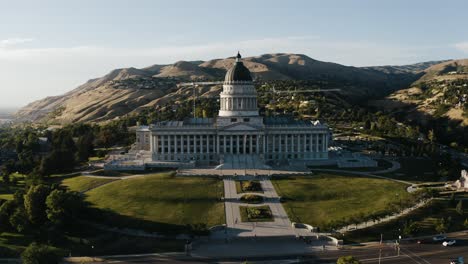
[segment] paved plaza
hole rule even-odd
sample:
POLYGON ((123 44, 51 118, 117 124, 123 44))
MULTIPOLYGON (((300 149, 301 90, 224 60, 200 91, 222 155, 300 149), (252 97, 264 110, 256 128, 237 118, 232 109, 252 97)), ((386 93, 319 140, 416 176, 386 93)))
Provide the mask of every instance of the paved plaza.
POLYGON ((240 197, 247 193, 237 194, 235 181, 233 177, 224 179, 225 197, 225 206, 227 230, 226 235, 228 238, 241 237, 262 237, 287 236, 296 237, 295 231, 292 227, 291 223, 270 180, 266 179, 261 179, 260 183, 264 192, 263 194, 255 193, 257 195, 262 195, 264 198, 264 203, 257 205, 248 204, 240 202, 240 197), (262 206, 265 205, 269 206, 273 215, 273 222, 242 222, 240 214, 239 206, 262 206))

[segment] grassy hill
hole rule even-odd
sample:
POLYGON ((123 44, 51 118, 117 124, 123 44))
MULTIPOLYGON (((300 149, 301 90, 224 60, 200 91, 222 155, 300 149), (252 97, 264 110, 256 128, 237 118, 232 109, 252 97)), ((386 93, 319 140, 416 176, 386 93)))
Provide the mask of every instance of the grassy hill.
POLYGON ((291 220, 297 222, 305 223, 323 228, 334 222, 352 223, 352 219, 357 219, 389 210, 392 206, 400 203, 404 205, 408 203, 411 199, 411 195, 406 192, 406 185, 404 184, 387 180, 352 176, 342 176, 330 174, 320 173, 312 177, 291 177, 283 179, 272 180, 278 193, 285 201, 284 206, 291 220), (348 209, 353 207, 353 211, 348 209))
POLYGON ((463 126, 468 126, 468 59, 463 60, 456 60, 440 63, 427 68, 422 76, 408 88, 397 91, 393 93, 384 99, 372 103, 389 111, 400 112, 412 120, 417 120, 426 123, 429 119, 446 118, 455 122, 459 122, 463 126))
POLYGON ((175 229, 180 229, 189 224, 204 224, 208 227, 225 223, 224 217, 224 204, 220 199, 223 195, 223 189, 222 182, 213 178, 174 178, 172 173, 157 173, 131 179, 112 181, 102 185, 102 181, 97 183, 89 178, 85 180, 81 177, 66 179, 63 183, 73 190, 81 190, 88 189, 91 184, 97 187, 85 193, 86 199, 94 207, 111 213, 112 217, 102 223, 108 225, 168 232, 175 229), (163 231, 162 227, 170 227, 163 231))
MULTIPOLYGON (((21 120, 46 121, 59 124, 83 121, 106 121, 150 109, 158 108, 175 101, 182 101, 191 99, 192 95, 191 87, 177 87, 178 83, 197 80, 205 80, 218 81, 222 80, 226 71, 234 62, 234 57, 223 59, 216 59, 204 62, 198 61, 194 62, 180 61, 170 65, 155 65, 140 69, 133 68, 117 69, 100 78, 93 79, 65 94, 60 96, 49 97, 33 102, 19 110, 15 115, 21 120)), ((321 88, 329 88, 328 82, 344 88, 341 93, 347 100, 354 101, 365 100, 371 97, 377 97, 386 95, 401 88, 405 88, 422 74, 417 70, 424 66, 406 67, 393 66, 379 67, 352 67, 329 62, 318 61, 301 54, 291 54, 277 53, 245 58, 244 63, 251 72, 256 81, 260 86, 264 81, 281 80, 304 80, 322 83, 321 88)), ((198 87, 197 97, 210 97, 217 96, 220 91, 220 86, 212 87, 198 87)), ((434 64, 429 62, 423 65, 428 66, 434 64)))

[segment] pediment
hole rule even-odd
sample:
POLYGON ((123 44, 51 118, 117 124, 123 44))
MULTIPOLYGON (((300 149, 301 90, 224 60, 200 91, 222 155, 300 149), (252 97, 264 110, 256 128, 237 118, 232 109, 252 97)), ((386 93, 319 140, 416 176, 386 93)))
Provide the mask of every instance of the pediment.
POLYGON ((238 124, 233 124, 225 127, 220 130, 224 131, 260 131, 260 129, 256 127, 243 123, 236 123, 238 124))

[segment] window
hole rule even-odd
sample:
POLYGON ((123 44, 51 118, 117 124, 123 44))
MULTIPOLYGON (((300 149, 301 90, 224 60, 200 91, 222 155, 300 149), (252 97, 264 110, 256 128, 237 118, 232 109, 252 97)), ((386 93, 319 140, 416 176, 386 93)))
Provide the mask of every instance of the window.
POLYGON ((250 120, 250 118, 245 118, 244 117, 243 122, 249 122, 250 120))
POLYGON ((237 122, 237 118, 231 118, 231 122, 237 122))

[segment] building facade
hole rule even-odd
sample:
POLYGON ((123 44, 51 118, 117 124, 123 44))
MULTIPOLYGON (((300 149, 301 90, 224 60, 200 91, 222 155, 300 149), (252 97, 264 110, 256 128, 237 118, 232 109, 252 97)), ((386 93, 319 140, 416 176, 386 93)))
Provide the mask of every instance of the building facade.
POLYGON ((267 164, 277 164, 295 160, 307 161, 324 159, 328 159, 329 130, 327 126, 317 121, 313 122, 296 120, 289 117, 260 117, 257 102, 257 93, 250 72, 242 63, 240 54, 238 54, 236 61, 232 68, 227 71, 220 98, 220 109, 217 118, 190 118, 183 121, 165 121, 137 129, 137 147, 141 150, 150 150, 152 162, 171 162, 209 164, 219 164, 220 168, 252 167, 259 168, 267 164))

